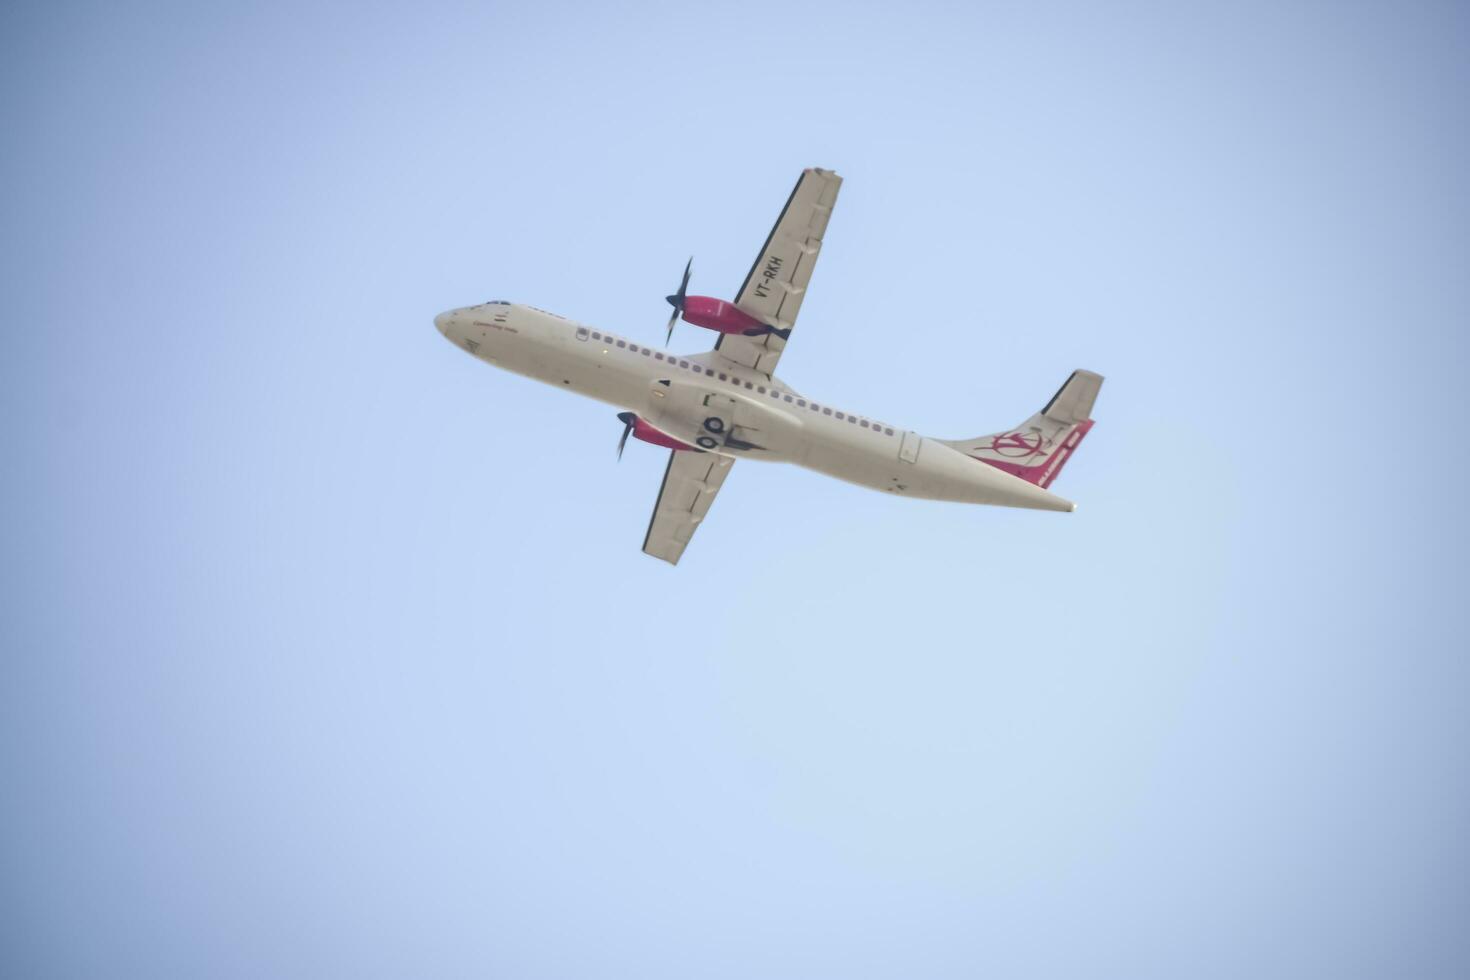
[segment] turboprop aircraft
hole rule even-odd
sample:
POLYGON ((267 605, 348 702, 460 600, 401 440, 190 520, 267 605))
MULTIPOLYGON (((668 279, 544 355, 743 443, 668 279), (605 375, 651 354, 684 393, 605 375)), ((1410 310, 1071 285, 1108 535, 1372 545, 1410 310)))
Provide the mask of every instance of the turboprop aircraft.
POLYGON ((629 436, 670 450, 668 464, 643 544, 643 552, 676 565, 737 459, 790 462, 839 479, 900 496, 1070 512, 1076 506, 1048 490, 1093 424, 1090 415, 1103 378, 1089 371, 1075 370, 1044 408, 1019 425, 991 435, 955 440, 936 439, 801 395, 774 374, 792 334, 842 182, 835 172, 816 168, 804 170, 733 302, 687 294, 692 258, 677 292, 666 299, 673 308, 666 345, 678 318, 718 334, 713 350, 680 356, 529 306, 499 301, 451 310, 434 318, 437 328, 448 339, 482 361, 617 406, 624 427, 617 451, 620 458, 629 436))

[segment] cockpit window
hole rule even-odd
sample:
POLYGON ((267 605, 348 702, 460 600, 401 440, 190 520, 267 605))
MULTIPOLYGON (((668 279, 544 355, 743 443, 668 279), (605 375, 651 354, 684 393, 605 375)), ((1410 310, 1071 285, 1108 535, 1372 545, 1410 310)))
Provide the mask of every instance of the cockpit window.
POLYGON ((507 301, 502 301, 499 300, 495 301, 488 301, 485 305, 496 305, 507 306, 512 305, 507 301))

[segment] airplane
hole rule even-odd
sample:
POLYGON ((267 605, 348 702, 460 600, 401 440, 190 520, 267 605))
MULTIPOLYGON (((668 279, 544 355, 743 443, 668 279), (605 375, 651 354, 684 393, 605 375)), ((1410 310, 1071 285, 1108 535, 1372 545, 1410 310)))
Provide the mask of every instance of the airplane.
POLYGON ((624 426, 617 457, 630 437, 671 451, 643 545, 644 553, 676 565, 738 459, 790 462, 832 477, 899 496, 1067 512, 1076 506, 1048 489, 1094 424, 1091 414, 1103 377, 1077 369, 1043 408, 1021 424, 994 434, 959 440, 936 439, 804 396, 776 376, 777 364, 792 335, 843 179, 829 169, 804 169, 733 302, 688 294, 692 257, 676 293, 665 298, 672 308, 665 345, 679 319, 717 333, 713 350, 680 356, 528 305, 499 301, 450 310, 435 317, 436 328, 449 340, 483 362, 616 406, 624 426))

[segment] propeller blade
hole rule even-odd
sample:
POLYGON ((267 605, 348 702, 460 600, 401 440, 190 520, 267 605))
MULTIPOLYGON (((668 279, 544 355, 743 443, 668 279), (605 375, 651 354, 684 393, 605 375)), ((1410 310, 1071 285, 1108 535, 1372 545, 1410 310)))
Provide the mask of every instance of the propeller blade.
POLYGON ((618 460, 621 459, 627 441, 634 427, 636 416, 632 413, 620 413, 618 417, 625 422, 625 427, 618 444, 617 453, 618 460))
POLYGON ((675 324, 684 311, 688 285, 691 277, 692 265, 692 255, 686 265, 679 288, 675 294, 666 297, 666 301, 674 308, 667 325, 666 346, 670 343, 675 324))
POLYGON ((677 308, 682 309, 692 271, 692 255, 686 264, 686 268, 683 273, 680 286, 674 295, 665 298, 669 303, 677 308))

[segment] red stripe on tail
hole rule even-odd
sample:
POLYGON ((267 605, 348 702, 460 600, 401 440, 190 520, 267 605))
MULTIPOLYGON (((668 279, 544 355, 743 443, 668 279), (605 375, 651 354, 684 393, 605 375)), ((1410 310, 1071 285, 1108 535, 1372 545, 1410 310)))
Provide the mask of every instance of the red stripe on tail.
POLYGON ((1049 487, 1093 425, 1093 420, 1087 419, 1077 424, 1063 441, 1043 462, 1032 465, 1024 465, 1003 460, 978 457, 970 457, 1045 489, 1049 487))

